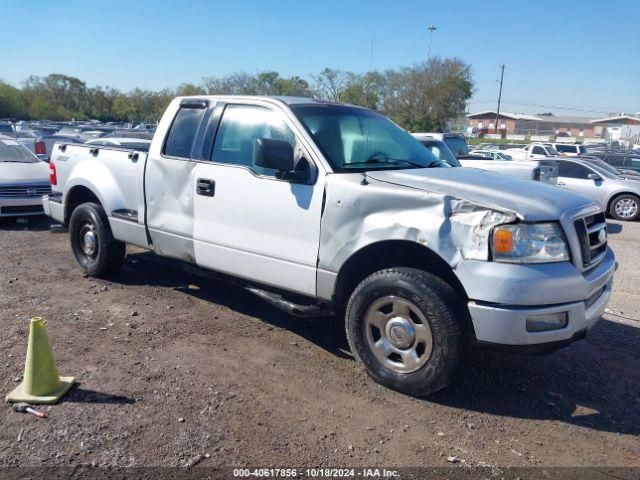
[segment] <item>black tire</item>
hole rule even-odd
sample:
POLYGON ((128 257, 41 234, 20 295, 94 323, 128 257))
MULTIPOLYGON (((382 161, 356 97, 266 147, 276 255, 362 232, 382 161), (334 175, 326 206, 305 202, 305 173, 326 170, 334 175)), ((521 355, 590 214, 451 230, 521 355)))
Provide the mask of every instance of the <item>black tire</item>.
POLYGON ((624 221, 636 221, 640 215, 640 198, 631 194, 624 194, 617 197, 615 197, 611 203, 609 212, 611 216, 617 220, 624 221), (623 208, 623 204, 627 206, 627 208, 623 208))
POLYGON ((89 276, 103 278, 111 276, 118 272, 124 260, 126 252, 126 244, 114 239, 108 221, 106 213, 100 205, 93 203, 83 203, 73 211, 69 223, 69 235, 72 250, 76 259, 79 264, 89 276), (91 242, 83 241, 87 236, 91 237, 91 242), (95 248, 89 248, 90 243, 95 248))
MULTIPOLYGON (((469 314, 463 303, 451 286, 439 278, 424 271, 410 268, 391 268, 374 273, 361 282, 353 293, 348 303, 346 313, 346 332, 350 347, 356 357, 364 366, 368 374, 377 382, 389 388, 414 396, 427 396, 447 386, 458 372, 468 351, 468 336, 469 314), (431 330, 432 348, 427 360, 419 369, 406 373, 397 371, 396 367, 388 367, 394 353, 382 363, 369 343, 375 340, 373 332, 378 328, 367 323, 365 319, 373 307, 391 297, 399 300, 402 304, 406 300, 420 311, 411 313, 411 317, 421 313, 431 330)), ((385 320, 387 327, 391 320, 399 317, 392 317, 385 320)), ((392 315, 381 310, 375 313, 392 315)))

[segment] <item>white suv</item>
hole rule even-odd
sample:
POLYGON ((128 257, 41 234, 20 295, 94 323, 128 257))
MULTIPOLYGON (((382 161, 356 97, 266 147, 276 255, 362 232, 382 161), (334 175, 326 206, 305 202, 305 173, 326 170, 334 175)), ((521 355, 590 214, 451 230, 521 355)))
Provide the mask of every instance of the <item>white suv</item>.
POLYGON ((553 143, 551 144, 560 155, 565 156, 572 156, 587 155, 587 148, 580 144, 553 143))

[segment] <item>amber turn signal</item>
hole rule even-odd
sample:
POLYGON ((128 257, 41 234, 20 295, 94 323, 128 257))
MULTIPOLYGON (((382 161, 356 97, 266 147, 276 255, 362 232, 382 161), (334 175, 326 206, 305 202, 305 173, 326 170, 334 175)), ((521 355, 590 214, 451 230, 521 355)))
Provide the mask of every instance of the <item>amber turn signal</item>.
POLYGON ((507 230, 495 229, 493 236, 493 245, 495 253, 503 254, 507 254, 511 252, 513 248, 513 233, 511 230, 507 230))

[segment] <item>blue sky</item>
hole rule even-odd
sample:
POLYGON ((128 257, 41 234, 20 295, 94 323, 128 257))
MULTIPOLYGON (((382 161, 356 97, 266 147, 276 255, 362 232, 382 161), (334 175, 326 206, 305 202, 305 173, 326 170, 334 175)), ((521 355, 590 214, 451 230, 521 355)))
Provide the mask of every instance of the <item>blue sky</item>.
POLYGON ((17 85, 30 74, 63 73, 81 78, 91 85, 111 86, 125 90, 137 87, 158 89, 186 82, 198 83, 205 76, 221 76, 240 71, 278 70, 283 75, 298 74, 306 79, 326 66, 359 72, 369 70, 371 59, 371 38, 375 38, 373 65, 377 70, 411 65, 426 59, 428 45, 427 26, 436 25, 432 49, 433 55, 459 57, 473 66, 476 89, 471 105, 472 111, 496 108, 498 65, 506 63, 503 97, 504 110, 532 113, 552 111, 556 114, 594 116, 613 111, 640 112, 640 0, 579 1, 403 0, 300 0, 152 1, 0 0, 2 24, 0 31, 0 78, 17 85))

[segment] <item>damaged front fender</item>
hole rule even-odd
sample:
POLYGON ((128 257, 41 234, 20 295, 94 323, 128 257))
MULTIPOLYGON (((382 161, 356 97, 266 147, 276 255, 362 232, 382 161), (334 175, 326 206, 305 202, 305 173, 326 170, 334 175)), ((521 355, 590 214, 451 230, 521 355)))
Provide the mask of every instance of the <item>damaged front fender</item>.
POLYGON ((328 289, 321 278, 323 272, 330 276, 339 272, 342 265, 354 254, 369 245, 383 241, 394 240, 412 241, 428 248, 454 269, 462 259, 488 260, 489 236, 494 226, 515 221, 515 213, 501 211, 444 194, 406 187, 373 180, 364 182, 361 174, 329 175, 326 190, 325 208, 322 216, 320 245, 318 261, 319 275, 319 289, 328 289))

